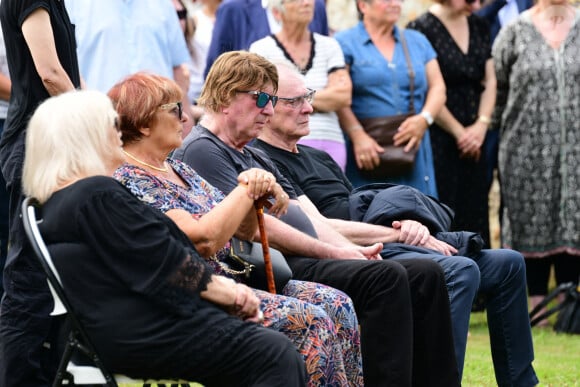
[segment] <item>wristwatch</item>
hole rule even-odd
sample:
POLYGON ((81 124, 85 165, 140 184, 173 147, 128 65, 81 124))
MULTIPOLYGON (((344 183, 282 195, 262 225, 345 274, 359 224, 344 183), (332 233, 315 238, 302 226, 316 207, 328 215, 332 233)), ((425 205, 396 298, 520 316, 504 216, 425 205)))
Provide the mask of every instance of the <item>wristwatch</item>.
POLYGON ((428 111, 424 110, 419 114, 426 120, 426 121, 429 127, 430 126, 433 124, 434 120, 432 116, 428 111))

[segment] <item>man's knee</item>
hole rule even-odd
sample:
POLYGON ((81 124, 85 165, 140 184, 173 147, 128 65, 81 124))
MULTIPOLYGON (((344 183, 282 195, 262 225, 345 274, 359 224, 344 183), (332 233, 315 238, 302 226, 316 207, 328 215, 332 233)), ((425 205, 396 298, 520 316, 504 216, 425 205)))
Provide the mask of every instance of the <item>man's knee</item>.
POLYGON ((480 270, 476 262, 469 258, 458 256, 443 256, 433 259, 443 268, 448 286, 455 287, 459 286, 473 289, 475 294, 479 286, 480 280, 480 270))

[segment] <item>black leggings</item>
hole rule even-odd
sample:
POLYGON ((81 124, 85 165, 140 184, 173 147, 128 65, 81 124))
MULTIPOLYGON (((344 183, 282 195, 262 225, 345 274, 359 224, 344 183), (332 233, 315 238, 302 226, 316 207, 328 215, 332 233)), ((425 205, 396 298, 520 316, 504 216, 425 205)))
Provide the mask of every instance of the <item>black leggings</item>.
POLYGON ((561 254, 543 258, 525 258, 528 290, 530 296, 534 296, 538 295, 545 296, 548 292, 548 285, 551 266, 554 265, 555 278, 558 285, 563 283, 570 282, 578 283, 580 274, 580 257, 574 256, 567 254, 561 254))
POLYGON ((365 260, 340 260, 293 257, 287 259, 296 279, 323 283, 345 292, 353 301, 361 328, 361 344, 365 387, 380 386, 459 386, 459 377, 455 359, 448 297, 443 273, 439 265, 431 260, 422 259, 369 261, 365 260))

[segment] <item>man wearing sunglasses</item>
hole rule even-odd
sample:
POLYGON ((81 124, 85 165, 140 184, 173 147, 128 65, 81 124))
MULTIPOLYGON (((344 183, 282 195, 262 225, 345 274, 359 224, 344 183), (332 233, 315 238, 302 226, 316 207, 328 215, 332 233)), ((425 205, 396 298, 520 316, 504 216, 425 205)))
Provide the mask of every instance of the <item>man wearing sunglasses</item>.
MULTIPOLYGON (((308 215, 288 182, 275 170, 277 180, 276 193, 290 199, 287 213, 279 218, 265 214, 265 224, 270 244, 284 252, 296 279, 322 283, 343 291, 353 300, 361 328, 361 343, 365 386, 409 386, 413 385, 450 386, 460 385, 453 347, 448 299, 442 271, 433 261, 420 259, 397 262, 390 260, 382 260, 378 255, 383 243, 366 243, 360 240, 349 240, 339 231, 308 215)), ((190 165, 211 184, 227 194, 237 186, 238 171, 253 167, 267 169, 246 145, 261 134, 268 125, 275 110, 309 105, 314 91, 305 89, 299 96, 284 94, 281 98, 275 96, 279 80, 275 66, 259 55, 238 51, 223 54, 217 59, 207 77, 199 102, 207 110, 201 122, 174 153, 174 157, 190 165)), ((394 241, 400 238, 422 239, 422 229, 412 222, 403 226, 405 233, 398 230, 382 230, 386 238, 394 241)))
MULTIPOLYGON (((469 257, 459 256, 456 249, 430 235, 425 241, 400 244, 385 243, 381 254, 383 258, 406 259, 418 257, 431 259, 441 265, 445 273, 451 306, 451 312, 457 362, 462 373, 471 306, 478 289, 484 295, 487 302, 488 322, 496 377, 499 385, 531 386, 537 382, 531 363, 533 359, 533 348, 527 311, 525 269, 523 257, 513 250, 483 250, 471 253, 469 257)), ((303 80, 295 70, 279 65, 278 70, 280 77, 278 95, 283 96, 298 95, 293 98, 278 99, 293 102, 277 108, 273 118, 253 146, 265 152, 297 192, 303 192, 299 199, 309 211, 309 215, 324 218, 329 224, 342 224, 353 235, 369 235, 368 243, 386 240, 371 237, 379 234, 384 225, 348 222, 355 213, 354 208, 361 208, 360 203, 352 193, 352 186, 338 165, 325 153, 310 147, 297 144, 298 140, 309 132, 309 114, 312 110, 307 98, 310 92, 300 95, 306 89, 303 80)), ((378 214, 361 214, 363 221, 371 223, 375 219, 385 219, 380 214, 390 207, 386 204, 411 207, 407 202, 395 202, 403 191, 397 191, 391 202, 381 201, 378 207, 375 202, 368 205, 369 211, 379 207, 378 214)), ((447 237, 459 233, 445 233, 447 237)), ((440 239, 440 233, 433 233, 440 239)))

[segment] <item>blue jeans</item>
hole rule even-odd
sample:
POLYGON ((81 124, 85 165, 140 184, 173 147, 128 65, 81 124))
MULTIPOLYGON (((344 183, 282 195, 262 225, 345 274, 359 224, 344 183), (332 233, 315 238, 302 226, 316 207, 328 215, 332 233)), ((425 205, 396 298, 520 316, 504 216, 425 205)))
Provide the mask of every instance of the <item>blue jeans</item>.
MULTIPOLYGON (((499 386, 535 386, 538 381, 531 363, 534 357, 532 339, 527 308, 525 265, 522 255, 512 250, 482 250, 475 259, 459 256, 445 256, 424 248, 425 253, 421 258, 430 258, 439 263, 444 270, 450 300, 453 331, 457 361, 460 375, 462 374, 471 307, 478 290, 485 296, 492 355, 496 379, 499 386)), ((395 246, 390 250, 388 243, 381 254, 383 258, 406 259, 417 257, 416 252, 403 252, 395 246)))

